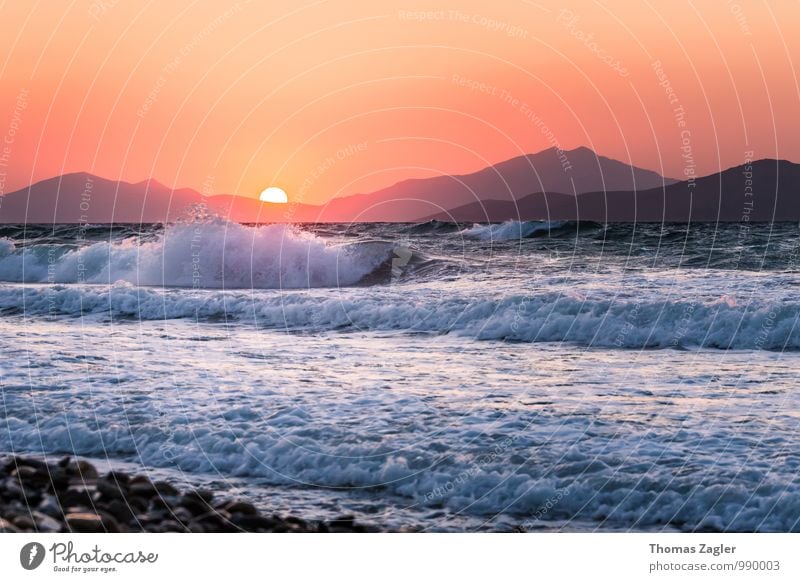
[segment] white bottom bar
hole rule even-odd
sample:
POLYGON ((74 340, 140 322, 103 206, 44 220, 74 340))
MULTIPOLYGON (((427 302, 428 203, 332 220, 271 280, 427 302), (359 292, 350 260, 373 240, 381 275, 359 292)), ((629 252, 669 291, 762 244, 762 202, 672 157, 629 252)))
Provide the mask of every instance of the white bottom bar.
POLYGON ((363 534, 341 535, 311 534, 160 534, 0 535, 0 571, 4 580, 96 579, 121 580, 169 580, 195 575, 201 580, 227 579, 356 581, 395 580, 612 580, 616 581, 669 580, 800 580, 800 537, 792 534, 472 534, 363 534), (36 568, 28 571, 21 562, 35 563, 40 552, 38 547, 30 557, 30 543, 37 542, 44 548, 44 558, 36 568))

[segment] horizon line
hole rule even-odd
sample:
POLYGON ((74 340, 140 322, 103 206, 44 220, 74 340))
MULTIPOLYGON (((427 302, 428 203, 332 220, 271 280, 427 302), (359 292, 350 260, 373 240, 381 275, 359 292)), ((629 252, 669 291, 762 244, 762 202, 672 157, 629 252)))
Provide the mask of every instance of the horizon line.
MULTIPOLYGON (((334 197, 326 201, 315 204, 306 204, 310 206, 324 206, 334 200, 354 196, 363 196, 370 195, 408 181, 432 179, 439 177, 459 177, 468 176, 520 158, 535 156, 553 150, 568 154, 583 149, 587 150, 599 158, 603 158, 626 165, 633 169, 649 171, 658 175, 664 180, 670 180, 676 183, 688 181, 689 177, 681 179, 660 174, 658 171, 634 165, 630 163, 598 153, 588 146, 579 146, 569 149, 562 149, 556 146, 552 146, 539 151, 522 154, 499 161, 467 173, 443 173, 436 176, 411 178, 400 180, 370 192, 348 194, 334 197)), ((171 187, 155 177, 151 177, 133 181, 124 179, 114 179, 92 173, 87 170, 76 170, 41 179, 20 188, 0 195, 0 199, 4 198, 9 195, 28 190, 41 183, 66 177, 82 174, 110 182, 135 186, 148 182, 154 182, 173 192, 184 190, 189 190, 205 198, 211 198, 221 196, 236 197, 258 201, 258 195, 247 195, 219 192, 212 194, 207 194, 191 186, 171 187)), ((796 165, 800 163, 784 158, 775 158, 765 157, 727 167, 711 173, 694 177, 694 180, 710 177, 744 165, 767 161, 784 162, 796 165)), ((293 204, 302 204, 301 201, 293 204)))

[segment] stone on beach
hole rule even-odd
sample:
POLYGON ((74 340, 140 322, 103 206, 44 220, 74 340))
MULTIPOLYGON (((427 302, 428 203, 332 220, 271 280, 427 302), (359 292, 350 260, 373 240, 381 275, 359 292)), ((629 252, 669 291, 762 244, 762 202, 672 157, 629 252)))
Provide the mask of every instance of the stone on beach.
POLYGON ((154 532, 343 532, 378 531, 356 523, 353 516, 343 516, 329 522, 313 522, 294 516, 263 515, 254 504, 243 500, 219 498, 207 489, 180 488, 166 481, 153 481, 146 475, 130 475, 120 471, 113 471, 101 477, 95 466, 86 460, 64 457, 56 463, 49 464, 39 459, 18 457, 0 459, 0 532, 81 533, 154 532))
POLYGON ((66 523, 68 527, 72 532, 83 533, 101 533, 105 531, 101 516, 91 513, 76 513, 68 513, 65 518, 66 523))

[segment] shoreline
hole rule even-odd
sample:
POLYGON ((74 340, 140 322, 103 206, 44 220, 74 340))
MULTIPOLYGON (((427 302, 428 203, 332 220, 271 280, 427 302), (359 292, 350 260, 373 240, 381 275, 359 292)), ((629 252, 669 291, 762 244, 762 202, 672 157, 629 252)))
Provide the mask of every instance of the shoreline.
POLYGON ((101 475, 92 462, 67 455, 55 464, 31 457, 0 456, 0 533, 98 533, 169 532, 214 533, 228 532, 315 533, 356 533, 385 531, 374 526, 357 523, 353 516, 345 515, 329 520, 310 520, 294 515, 266 514, 248 501, 219 495, 206 489, 186 487, 180 489, 166 481, 152 480, 145 475, 113 470, 101 475))

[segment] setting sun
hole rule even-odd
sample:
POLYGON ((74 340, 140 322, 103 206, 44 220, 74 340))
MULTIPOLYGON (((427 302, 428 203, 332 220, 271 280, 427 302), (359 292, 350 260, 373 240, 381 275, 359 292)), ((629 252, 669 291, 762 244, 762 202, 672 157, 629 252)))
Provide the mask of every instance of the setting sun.
POLYGON ((262 191, 259 197, 259 201, 271 203, 283 204, 288 202, 288 197, 286 193, 283 189, 276 187, 269 187, 262 191))

